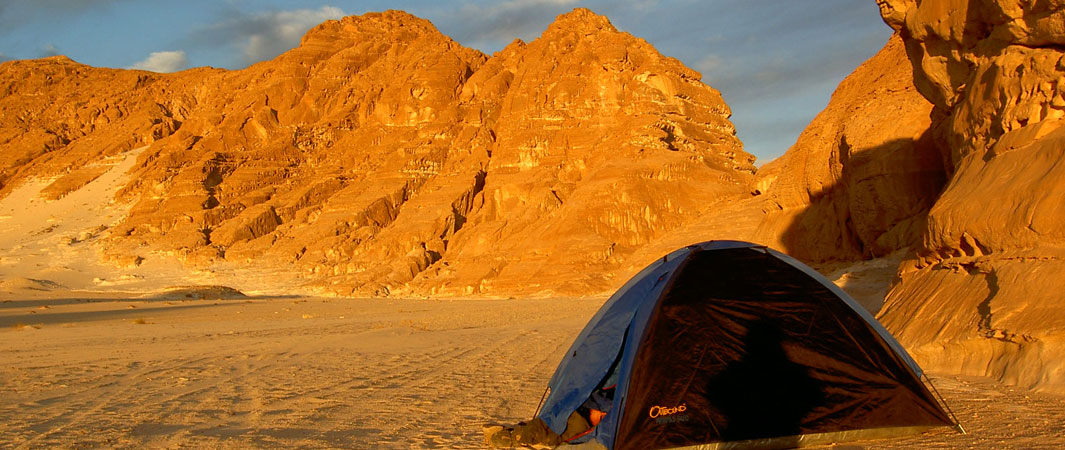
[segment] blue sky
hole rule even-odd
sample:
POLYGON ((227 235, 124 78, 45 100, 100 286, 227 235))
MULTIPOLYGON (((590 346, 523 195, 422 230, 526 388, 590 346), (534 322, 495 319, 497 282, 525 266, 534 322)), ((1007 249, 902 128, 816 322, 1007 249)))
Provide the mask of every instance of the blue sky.
POLYGON ((532 41, 559 15, 577 7, 585 7, 609 17, 616 27, 645 39, 662 52, 703 73, 703 81, 720 90, 733 111, 733 121, 747 151, 758 156, 760 165, 784 153, 808 122, 825 106, 832 91, 843 78, 882 47, 892 32, 880 19, 875 0, 456 0, 396 0, 392 1, 304 0, 287 1, 257 0, 0 0, 0 60, 37 58, 61 53, 79 62, 95 66, 169 71, 204 65, 236 69, 270 58, 296 45, 306 29, 328 19, 398 8, 430 20, 443 32, 463 44, 491 54, 516 38, 532 41))

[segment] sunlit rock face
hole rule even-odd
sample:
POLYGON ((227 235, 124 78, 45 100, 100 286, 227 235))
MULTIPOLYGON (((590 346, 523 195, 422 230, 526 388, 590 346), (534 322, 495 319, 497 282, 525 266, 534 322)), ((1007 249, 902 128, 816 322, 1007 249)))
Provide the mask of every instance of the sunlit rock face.
POLYGON ((662 56, 643 40, 615 30, 606 19, 582 9, 561 17, 536 40, 527 44, 515 42, 493 57, 465 86, 464 92, 492 130, 491 156, 483 189, 475 197, 466 225, 441 263, 420 276, 414 287, 432 292, 472 293, 485 288, 537 292, 551 288, 573 293, 609 290, 619 281, 603 275, 647 242, 694 219, 704 209, 749 192, 753 158, 744 152, 728 119, 730 111, 717 91, 699 82, 700 76, 676 60, 662 56), (470 286, 470 276, 481 284, 470 286))
POLYGON ((1065 277, 1065 134, 1065 87, 1062 83, 1065 67, 1061 45, 1065 42, 1065 6, 1060 2, 1034 2, 937 0, 878 0, 885 21, 901 33, 914 71, 915 86, 942 114, 943 141, 947 148, 948 185, 932 208, 918 258, 904 265, 900 280, 890 293, 882 320, 934 369, 992 375, 1024 385, 1065 392, 1065 309, 1060 286, 1065 277))
POLYGON ((474 186, 487 157, 480 135, 464 128, 458 98, 461 85, 484 63, 485 55, 462 47, 438 32, 429 22, 400 12, 390 12, 327 22, 311 30, 297 48, 272 60, 203 81, 210 96, 172 136, 153 145, 142 159, 136 181, 125 189, 126 197, 139 200, 132 214, 114 230, 112 252, 172 251, 189 263, 205 267, 222 261, 264 269, 295 268, 311 279, 323 279, 341 273, 363 273, 362 285, 396 276, 395 259, 404 259, 416 247, 445 238, 452 205, 474 186))
POLYGON ((186 72, 187 77, 179 78, 145 72, 96 68, 79 64, 61 55, 32 61, 9 61, 0 65, 0 193, 0 197, 10 192, 13 183, 30 176, 53 176, 68 173, 93 161, 149 144, 175 132, 200 100, 191 80, 216 75, 218 71, 210 69, 196 69, 186 72))
POLYGON ((111 229, 105 256, 116 261, 151 252, 173 254, 190 266, 210 270, 254 270, 341 295, 507 295, 601 294, 622 282, 611 275, 636 248, 694 220, 712 206, 750 195, 754 168, 728 120, 730 111, 717 91, 700 82, 701 76, 637 38, 616 30, 607 19, 582 9, 561 16, 536 41, 515 42, 492 57, 463 47, 437 31, 429 22, 395 10, 326 22, 307 33, 299 47, 271 60, 237 71, 199 69, 169 74, 91 68, 61 59, 9 62, 0 66, 0 102, 0 138, 5 140, 3 183, 75 171, 87 161, 148 144, 119 200, 136 202, 128 217, 111 229))

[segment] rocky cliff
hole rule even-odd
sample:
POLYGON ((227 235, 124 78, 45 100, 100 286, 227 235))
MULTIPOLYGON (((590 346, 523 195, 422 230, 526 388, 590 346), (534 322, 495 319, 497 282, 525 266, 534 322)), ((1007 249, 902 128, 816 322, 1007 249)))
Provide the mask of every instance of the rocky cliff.
MULTIPOLYGON (((894 254, 903 257, 879 317, 928 370, 941 372, 992 376, 1022 386, 1061 392, 1065 385, 1065 308, 1058 286, 1065 277, 1063 231, 1065 192, 1063 173, 1065 89, 1058 89, 1065 66, 1059 44, 1065 41, 1065 9, 1043 5, 1021 8, 1005 3, 881 1, 885 21, 899 31, 886 46, 839 85, 826 109, 813 120, 786 154, 757 171, 754 189, 758 195, 728 204, 640 249, 631 260, 644 263, 672 248, 697 240, 737 238, 765 243, 812 262, 852 261, 894 254)), ((875 311, 879 298, 865 303, 875 311)))
POLYGON ((111 230, 105 254, 116 263, 133 264, 150 254, 171 254, 192 267, 215 271, 249 268, 343 295, 506 295, 603 293, 619 283, 612 275, 636 248, 695 219, 714 206, 750 195, 754 169, 728 120, 730 112, 718 92, 700 82, 700 75, 627 33, 618 32, 607 19, 582 9, 561 16, 536 41, 515 42, 492 57, 460 46, 424 20, 395 10, 327 22, 309 31, 297 49, 240 71, 204 69, 168 74, 90 68, 62 58, 0 64, 0 138, 5 150, 0 183, 10 186, 30 177, 57 176, 56 196, 94 175, 81 168, 88 161, 147 144, 119 200, 135 203, 129 215, 111 230))
POLYGON ((1065 144, 1065 52, 1065 6, 1058 2, 1033 2, 937 0, 878 0, 885 22, 900 32, 914 70, 915 87, 936 107, 949 182, 932 207, 917 256, 900 269, 901 278, 889 294, 882 319, 931 369, 995 376, 1018 384, 1065 391, 1065 312, 1060 285, 1065 276, 1065 144))
POLYGON ((33 61, 10 61, 0 65, 0 163, 0 196, 7 195, 13 184, 32 176, 49 176, 72 172, 89 162, 148 144, 172 134, 206 93, 194 80, 219 74, 212 69, 194 69, 178 77, 145 72, 95 68, 78 64, 62 55, 33 61))
POLYGON ((580 10, 561 18, 538 39, 526 45, 516 42, 497 55, 471 81, 470 89, 476 92, 492 79, 509 79, 510 87, 491 107, 494 140, 485 185, 476 198, 463 234, 456 237, 456 250, 446 255, 438 266, 420 275, 414 287, 431 292, 473 292, 489 286, 519 291, 554 284, 569 292, 605 292, 618 284, 607 275, 637 248, 699 216, 700 212, 749 194, 753 157, 743 152, 728 118, 730 112, 718 92, 699 82, 700 75, 671 58, 660 56, 647 42, 616 31, 605 18, 580 10), (481 285, 472 287, 465 281, 472 273, 481 285))
POLYGON ((941 145, 934 137, 933 106, 915 89, 902 40, 896 34, 878 53, 861 65, 836 88, 825 110, 818 114, 784 155, 758 169, 751 196, 713 208, 691 224, 673 231, 638 251, 633 259, 637 266, 687 243, 713 239, 740 239, 762 243, 782 250, 809 263, 835 263, 881 257, 920 244, 929 210, 945 184, 946 172, 941 156, 941 145))

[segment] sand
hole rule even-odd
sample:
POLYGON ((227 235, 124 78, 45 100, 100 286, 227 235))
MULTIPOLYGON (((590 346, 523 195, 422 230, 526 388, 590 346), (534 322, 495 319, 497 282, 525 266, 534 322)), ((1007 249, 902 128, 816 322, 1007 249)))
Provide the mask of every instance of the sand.
MULTIPOLYGON (((594 299, 504 300, 369 300, 292 297, 219 300, 167 300, 104 298, 8 300, 0 304, 0 356, 0 447, 16 449, 43 448, 383 448, 481 448, 480 427, 482 423, 515 421, 532 416, 546 383, 565 349, 602 302, 594 299)), ((962 435, 946 429, 911 438, 850 443, 833 447, 851 450, 921 448, 964 449, 1055 449, 1064 447, 1065 399, 1006 387, 985 379, 932 376, 970 434, 962 435)))
POLYGON ((479 448, 480 424, 495 420, 515 420, 532 414, 544 383, 574 334, 598 305, 588 300, 468 301, 404 301, 274 298, 223 301, 59 300, 11 301, 0 305, 0 352, 6 357, 0 372, 0 442, 14 443, 13 448, 479 448))

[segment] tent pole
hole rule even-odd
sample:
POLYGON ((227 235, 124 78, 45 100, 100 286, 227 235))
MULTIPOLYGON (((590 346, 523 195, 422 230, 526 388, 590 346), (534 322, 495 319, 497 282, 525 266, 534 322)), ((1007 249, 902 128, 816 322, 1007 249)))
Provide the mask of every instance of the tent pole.
POLYGON ((535 411, 532 417, 534 418, 537 417, 542 407, 547 396, 550 391, 550 387, 546 388, 544 393, 541 398, 535 411))
POLYGON ((931 387, 932 391, 938 400, 946 410, 955 424, 956 429, 963 434, 968 434, 950 407, 931 380, 923 371, 921 375, 927 384, 931 387))

